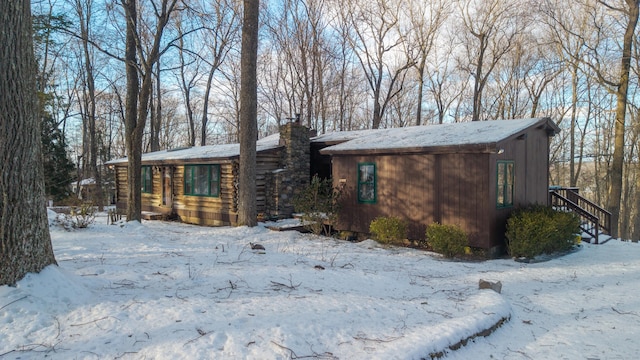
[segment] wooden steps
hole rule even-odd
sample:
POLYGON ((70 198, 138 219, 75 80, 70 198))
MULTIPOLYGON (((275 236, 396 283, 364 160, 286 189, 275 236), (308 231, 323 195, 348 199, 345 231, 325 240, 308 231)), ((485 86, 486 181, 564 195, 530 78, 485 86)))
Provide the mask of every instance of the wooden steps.
POLYGON ((142 219, 149 220, 163 220, 165 217, 165 215, 161 213, 158 213, 146 211, 142 211, 141 215, 142 219))

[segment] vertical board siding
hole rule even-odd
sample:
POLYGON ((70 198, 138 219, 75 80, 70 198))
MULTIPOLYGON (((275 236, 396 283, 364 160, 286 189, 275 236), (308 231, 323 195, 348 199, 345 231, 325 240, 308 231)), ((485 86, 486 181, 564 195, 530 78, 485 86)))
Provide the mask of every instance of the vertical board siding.
POLYGON ((485 247, 489 241, 489 229, 488 224, 490 220, 487 209, 490 202, 489 197, 489 177, 488 154, 443 154, 439 155, 442 166, 441 175, 437 182, 440 189, 440 199, 441 216, 437 221, 443 224, 458 225, 468 234, 470 246, 477 247, 485 247))
POLYGON ((370 156, 335 156, 333 164, 334 183, 340 186, 340 179, 346 179, 340 221, 337 227, 347 230, 368 233, 370 222, 378 216, 398 216, 408 221, 410 239, 424 239, 426 227, 435 222, 459 225, 469 233, 473 246, 481 246, 488 241, 488 214, 487 210, 489 177, 487 173, 489 154, 448 154, 444 155, 426 154, 411 154, 399 156, 390 155, 370 156), (359 204, 357 200, 357 165, 364 162, 376 162, 378 200, 377 204, 359 204))

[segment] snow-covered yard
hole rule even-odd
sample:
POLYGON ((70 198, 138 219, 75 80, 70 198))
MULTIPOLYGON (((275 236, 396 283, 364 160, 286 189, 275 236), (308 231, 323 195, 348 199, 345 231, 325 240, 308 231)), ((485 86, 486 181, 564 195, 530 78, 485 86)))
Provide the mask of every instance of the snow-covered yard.
POLYGON ((600 246, 583 244, 577 252, 548 261, 528 264, 506 259, 477 262, 448 261, 432 253, 410 249, 382 248, 372 241, 353 243, 294 232, 275 232, 262 227, 212 228, 157 221, 109 226, 103 213, 89 229, 68 232, 60 227, 51 227, 54 248, 59 267, 50 266, 38 275, 30 274, 15 287, 0 286, 0 359, 413 359, 444 351, 447 359, 632 359, 640 353, 640 245, 614 240, 600 246), (510 319, 487 337, 476 337, 455 352, 447 348, 506 319, 510 319), (502 294, 478 289, 479 279, 503 282, 502 294), (250 243, 260 243, 266 250, 251 250, 250 243))

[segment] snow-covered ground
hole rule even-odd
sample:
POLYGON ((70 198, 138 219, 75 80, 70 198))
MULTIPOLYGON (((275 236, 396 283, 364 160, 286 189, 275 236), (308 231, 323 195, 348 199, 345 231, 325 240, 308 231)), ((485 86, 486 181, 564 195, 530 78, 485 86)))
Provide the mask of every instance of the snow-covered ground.
POLYGON ((415 359, 443 351, 448 359, 634 359, 640 354, 640 245, 613 240, 604 245, 583 244, 577 252, 545 262, 526 264, 507 259, 478 262, 447 261, 432 253, 410 249, 382 248, 372 241, 353 243, 294 232, 275 232, 262 227, 212 228, 158 221, 107 226, 104 214, 88 229, 69 232, 57 226, 51 228, 54 249, 59 267, 50 266, 38 275, 30 274, 14 287, 0 286, 0 359, 415 359), (504 318, 510 319, 487 337, 474 337, 456 352, 447 348, 492 326, 504 318), (502 281, 502 293, 478 289, 478 280, 502 281), (266 250, 251 250, 250 243, 262 244, 266 250))

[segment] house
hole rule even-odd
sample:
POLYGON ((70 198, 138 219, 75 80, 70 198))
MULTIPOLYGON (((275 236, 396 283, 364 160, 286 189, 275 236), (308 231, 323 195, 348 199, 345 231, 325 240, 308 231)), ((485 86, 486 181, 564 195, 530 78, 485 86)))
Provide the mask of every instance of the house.
POLYGON ((336 229, 368 234, 371 221, 380 216, 396 216, 408 221, 410 239, 424 239, 427 226, 435 222, 460 225, 469 235, 470 246, 489 250, 491 255, 503 252, 506 219, 514 208, 531 204, 548 204, 549 138, 561 130, 549 118, 485 121, 387 129, 363 134, 353 139, 321 149, 320 153, 331 158, 331 173, 334 185, 343 187, 342 211, 336 229))
MULTIPOLYGON (((236 225, 238 221, 239 144, 226 144, 184 148, 142 154, 142 210, 170 217, 178 217, 181 221, 194 224, 218 226, 223 225, 236 225)), ((267 217, 289 217, 293 212, 293 197, 309 182, 309 130, 298 123, 294 122, 282 126, 279 133, 257 141, 256 151, 257 167, 256 171, 257 211, 267 217)), ((127 158, 110 161, 106 164, 115 167, 116 189, 116 208, 122 211, 127 207, 127 158)))
MULTIPOLYGON (((386 129, 337 132, 315 136, 297 121, 280 127, 280 133, 257 141, 257 210, 267 217, 289 217, 293 212, 293 199, 315 173, 323 178, 332 178, 335 186, 343 188, 342 209, 336 229, 368 234, 370 222, 378 216, 398 216, 408 221, 410 239, 423 239, 427 225, 435 222, 460 225, 469 235, 471 246, 499 252, 504 245, 505 222, 512 210, 518 206, 548 203, 549 139, 560 130, 549 118, 486 121, 386 129)), ((209 225, 238 224, 238 193, 239 144, 187 148, 142 154, 142 210, 179 217, 184 222, 209 225)), ((127 159, 111 161, 116 170, 117 208, 126 208, 127 159)))

